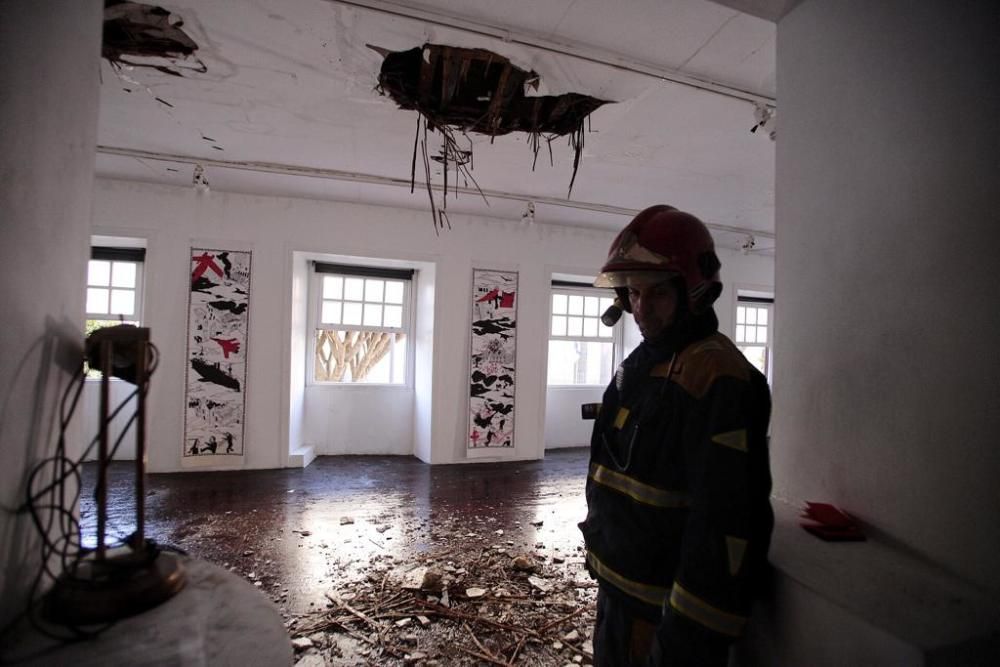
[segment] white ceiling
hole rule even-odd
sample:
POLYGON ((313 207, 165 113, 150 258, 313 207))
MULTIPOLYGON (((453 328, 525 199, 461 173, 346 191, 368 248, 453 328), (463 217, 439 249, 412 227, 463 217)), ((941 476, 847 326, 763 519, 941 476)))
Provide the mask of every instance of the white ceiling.
MULTIPOLYGON (((101 176, 191 186, 193 165, 202 163, 212 190, 309 197, 426 209, 431 227, 428 197, 418 170, 417 191, 409 191, 416 111, 404 111, 374 90, 382 58, 365 44, 403 51, 427 42, 492 50, 541 75, 541 95, 573 91, 615 101, 593 112, 571 201, 566 199, 574 155, 564 137, 553 142, 554 166, 543 152, 534 171, 526 135, 514 134, 495 138, 474 134, 474 176, 489 201, 464 191, 448 201, 448 211, 519 219, 529 200, 535 202, 536 222, 619 229, 633 210, 665 202, 697 214, 714 227, 719 244, 735 246, 751 231, 761 250, 774 247, 774 145, 765 132, 754 133, 754 101, 773 105, 775 93, 775 23, 707 0, 547 0, 424 0, 421 5, 374 0, 167 0, 158 4, 181 17, 208 71, 176 77, 143 67, 117 71, 103 62, 97 174, 101 176)), ((789 0, 732 0, 732 4, 770 18, 788 8, 789 0)))

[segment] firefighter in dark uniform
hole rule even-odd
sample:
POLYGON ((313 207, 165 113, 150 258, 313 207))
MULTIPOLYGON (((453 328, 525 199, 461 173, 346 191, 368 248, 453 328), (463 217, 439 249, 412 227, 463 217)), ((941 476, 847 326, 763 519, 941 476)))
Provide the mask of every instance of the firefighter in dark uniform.
POLYGON ((721 292, 720 265, 709 230, 696 217, 661 204, 641 211, 616 238, 595 286, 615 288, 621 308, 633 315, 644 340, 618 369, 604 396, 593 432, 586 495, 589 513, 580 526, 585 538, 587 568, 599 583, 594 645, 595 663, 600 666, 663 665, 726 666, 729 646, 745 629, 754 592, 763 574, 773 521, 769 498, 771 486, 767 448, 770 397, 766 380, 719 329, 712 305, 721 292))

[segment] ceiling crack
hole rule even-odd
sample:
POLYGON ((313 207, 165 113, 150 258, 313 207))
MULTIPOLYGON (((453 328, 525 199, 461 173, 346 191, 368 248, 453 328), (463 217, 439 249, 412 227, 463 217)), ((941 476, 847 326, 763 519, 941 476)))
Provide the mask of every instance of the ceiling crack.
POLYGON ((715 39, 727 25, 739 16, 740 16, 741 12, 734 12, 731 16, 726 19, 695 51, 676 68, 678 70, 682 70, 709 44, 715 39))

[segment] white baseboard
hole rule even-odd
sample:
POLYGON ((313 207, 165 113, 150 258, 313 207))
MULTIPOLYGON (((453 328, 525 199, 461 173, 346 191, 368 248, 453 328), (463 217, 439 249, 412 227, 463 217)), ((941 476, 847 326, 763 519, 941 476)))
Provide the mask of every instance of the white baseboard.
POLYGON ((305 445, 290 453, 287 467, 306 468, 316 457, 315 448, 311 445, 305 445))

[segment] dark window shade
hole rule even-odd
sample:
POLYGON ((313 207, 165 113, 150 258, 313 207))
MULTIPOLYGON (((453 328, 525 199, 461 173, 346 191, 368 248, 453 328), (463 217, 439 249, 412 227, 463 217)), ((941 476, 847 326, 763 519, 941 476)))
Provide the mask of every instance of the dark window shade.
POLYGON ((146 248, 119 247, 91 246, 91 259, 98 260, 144 262, 146 248))
POLYGON ((552 280, 551 285, 556 288, 581 288, 600 289, 594 287, 592 284, 588 283, 560 280, 552 280))
POLYGON ((413 269, 404 269, 347 265, 318 262, 314 262, 314 270, 318 273, 326 273, 403 280, 412 280, 415 270, 413 269))
POLYGON ((769 297, 738 296, 737 301, 741 303, 751 303, 770 304, 774 304, 774 299, 769 297))

